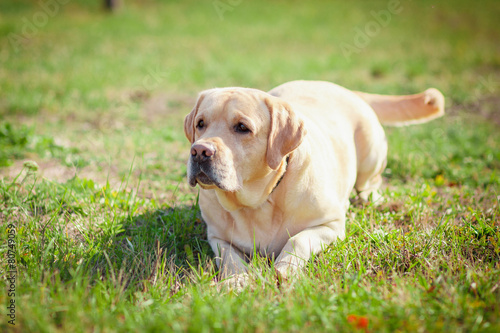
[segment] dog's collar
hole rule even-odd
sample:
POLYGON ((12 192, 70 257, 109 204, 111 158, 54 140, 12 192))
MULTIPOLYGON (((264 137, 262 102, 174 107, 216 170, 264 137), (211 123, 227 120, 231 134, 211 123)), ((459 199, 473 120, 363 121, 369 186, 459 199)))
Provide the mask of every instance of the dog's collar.
POLYGON ((290 156, 289 154, 286 158, 285 165, 285 170, 278 181, 277 182, 273 188, 273 189, 270 194, 272 194, 276 189, 283 179, 286 173, 288 164, 289 162, 290 156))

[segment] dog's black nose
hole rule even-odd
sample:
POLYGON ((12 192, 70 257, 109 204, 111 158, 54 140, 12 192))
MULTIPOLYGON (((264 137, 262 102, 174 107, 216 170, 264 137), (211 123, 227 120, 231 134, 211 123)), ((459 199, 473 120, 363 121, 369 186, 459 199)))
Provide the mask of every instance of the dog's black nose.
POLYGON ((196 143, 192 145, 191 150, 191 154, 193 158, 193 159, 199 163, 204 162, 210 159, 215 155, 216 151, 215 147, 212 145, 208 143, 196 143))

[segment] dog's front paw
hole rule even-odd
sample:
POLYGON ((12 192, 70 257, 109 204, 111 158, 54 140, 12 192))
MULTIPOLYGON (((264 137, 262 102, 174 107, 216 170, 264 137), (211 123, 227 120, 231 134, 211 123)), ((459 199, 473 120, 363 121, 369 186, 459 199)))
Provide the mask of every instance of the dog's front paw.
POLYGON ((242 291, 248 286, 249 282, 249 275, 246 273, 239 273, 241 274, 236 274, 224 279, 224 280, 220 281, 220 285, 222 288, 234 291, 239 294, 242 291))
POLYGON ((278 284, 279 285, 280 285, 284 283, 288 280, 289 273, 287 267, 285 266, 280 266, 282 267, 277 267, 275 268, 276 272, 276 276, 278 284))
POLYGON ((295 280, 295 276, 296 277, 298 273, 298 269, 295 267, 291 265, 287 264, 279 264, 275 266, 276 276, 277 283, 278 287, 282 287, 286 285, 287 285, 291 286, 295 280))

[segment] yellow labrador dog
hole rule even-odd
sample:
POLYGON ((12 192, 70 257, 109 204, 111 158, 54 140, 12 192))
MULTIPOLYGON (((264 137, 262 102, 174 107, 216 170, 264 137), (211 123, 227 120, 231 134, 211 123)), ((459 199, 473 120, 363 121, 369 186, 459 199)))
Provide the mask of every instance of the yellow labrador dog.
POLYGON ((208 239, 216 256, 216 261, 223 277, 233 281, 241 280, 246 274, 248 257, 255 251, 275 259, 275 267, 279 276, 284 279, 298 270, 311 256, 336 240, 345 237, 345 217, 353 187, 362 199, 379 200, 378 190, 382 181, 381 175, 386 165, 387 141, 381 124, 402 125, 425 122, 444 114, 444 97, 438 90, 431 88, 420 94, 403 96, 387 96, 355 92, 331 83, 314 81, 292 81, 279 86, 268 92, 245 88, 221 88, 206 90, 201 93, 193 110, 185 117, 185 133, 192 145, 188 168, 188 179, 191 186, 201 186, 199 201, 202 217, 208 228, 208 239))

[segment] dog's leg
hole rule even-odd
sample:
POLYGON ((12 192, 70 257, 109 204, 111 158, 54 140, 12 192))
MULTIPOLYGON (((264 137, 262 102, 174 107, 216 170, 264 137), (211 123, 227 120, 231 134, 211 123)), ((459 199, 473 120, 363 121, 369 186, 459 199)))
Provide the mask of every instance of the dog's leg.
POLYGON ((382 184, 382 175, 387 163, 387 143, 384 136, 384 141, 375 142, 377 143, 371 146, 370 151, 363 160, 358 161, 358 170, 355 188, 360 199, 365 202, 371 199, 374 204, 382 204, 383 199, 379 191, 382 184))
POLYGON ((220 277, 223 279, 221 285, 222 286, 233 290, 239 292, 244 289, 247 284, 248 276, 246 263, 244 259, 244 254, 226 241, 216 238, 210 238, 209 242, 216 256, 216 263, 220 270, 220 277))
POLYGON ((380 204, 383 199, 379 192, 379 189, 382 183, 382 173, 386 167, 387 157, 387 140, 381 126, 377 123, 372 123, 371 126, 366 126, 357 131, 355 138, 357 154, 357 176, 355 186, 358 196, 363 202, 367 202, 371 196, 371 201, 375 204, 380 204))
POLYGON ((345 219, 343 216, 342 220, 338 220, 327 224, 306 229, 290 238, 276 260, 275 267, 278 275, 280 279, 285 279, 293 274, 302 267, 303 267, 313 254, 319 253, 326 246, 327 246, 337 239, 343 239, 345 236, 345 219))
POLYGON ((372 175, 372 177, 367 179, 362 182, 357 182, 355 187, 359 197, 363 202, 367 202, 371 200, 372 203, 376 205, 383 203, 383 196, 379 193, 379 189, 382 183, 382 178, 381 173, 384 169, 383 167, 378 174, 372 175))
POLYGON ((216 257, 216 263, 220 270, 220 274, 222 278, 226 278, 230 276, 245 273, 247 272, 247 266, 244 258, 244 254, 229 243, 223 240, 214 237, 208 240, 216 257))

